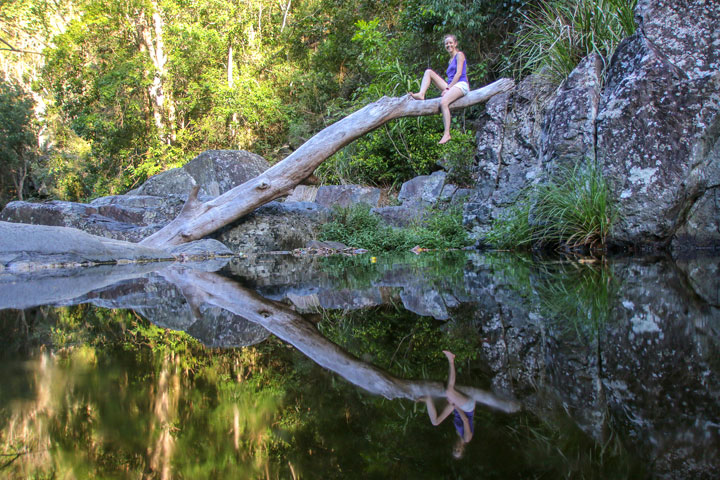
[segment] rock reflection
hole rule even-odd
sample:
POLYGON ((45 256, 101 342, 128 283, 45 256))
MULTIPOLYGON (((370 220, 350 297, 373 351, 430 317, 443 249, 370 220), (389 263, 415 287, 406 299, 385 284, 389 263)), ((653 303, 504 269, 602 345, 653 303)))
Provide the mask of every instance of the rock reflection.
MULTIPOLYGON (((40 303, 50 301, 65 305, 89 303, 110 308, 130 308, 161 326, 188 332, 209 346, 253 345, 272 334, 289 343, 313 361, 367 391, 392 399, 416 400, 422 396, 444 397, 443 383, 410 380, 393 375, 363 352, 344 348, 322 335, 305 314, 331 309, 347 311, 390 303, 446 323, 431 321, 438 326, 465 322, 482 341, 479 362, 488 376, 489 391, 465 386, 457 388, 482 404, 511 413, 522 405, 527 412, 558 427, 568 420, 604 451, 605 447, 642 462, 653 475, 679 478, 710 477, 720 466, 720 283, 720 259, 716 257, 676 259, 660 258, 616 258, 609 261, 544 259, 498 254, 463 254, 434 257, 381 259, 376 265, 363 258, 342 260, 272 256, 235 259, 219 273, 174 268, 120 274, 114 283, 109 277, 94 285, 85 279, 73 285, 70 278, 52 283, 52 296, 43 291, 40 303), (69 293, 60 290, 64 283, 70 286, 69 293)), ((32 291, 16 282, 0 295, 1 308, 34 305, 32 300, 18 300, 32 291)), ((157 427, 155 453, 173 445, 162 441, 162 427, 157 427)), ((573 465, 564 467, 568 477, 578 472, 573 465)), ((157 471, 163 471, 162 455, 158 454, 157 471)))

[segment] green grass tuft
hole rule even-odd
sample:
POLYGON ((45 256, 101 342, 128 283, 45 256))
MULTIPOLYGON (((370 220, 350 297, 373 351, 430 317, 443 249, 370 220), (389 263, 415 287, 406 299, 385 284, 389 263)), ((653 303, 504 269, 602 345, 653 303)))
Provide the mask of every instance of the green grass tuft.
POLYGON ((335 208, 335 220, 324 225, 320 237, 323 241, 338 241, 352 247, 365 249, 372 252, 381 252, 399 250, 408 250, 416 246, 433 249, 461 248, 471 243, 468 235, 462 224, 462 209, 458 205, 444 210, 434 210, 423 220, 408 228, 394 228, 387 225, 377 216, 372 213, 370 207, 364 203, 347 208, 335 208))
POLYGON ((537 8, 527 13, 523 13, 524 18, 512 52, 515 67, 524 73, 543 73, 558 83, 567 77, 583 58, 592 53, 597 53, 608 59, 622 39, 633 34, 635 30, 634 11, 637 0, 549 0, 540 3, 537 8))
POLYGON ((505 216, 497 220, 486 237, 486 241, 498 248, 509 249, 521 249, 536 245, 541 246, 586 247, 597 249, 605 246, 613 224, 617 219, 617 212, 613 204, 609 189, 598 167, 591 163, 586 163, 569 170, 561 171, 548 181, 540 184, 521 195, 515 205, 509 208, 505 216))

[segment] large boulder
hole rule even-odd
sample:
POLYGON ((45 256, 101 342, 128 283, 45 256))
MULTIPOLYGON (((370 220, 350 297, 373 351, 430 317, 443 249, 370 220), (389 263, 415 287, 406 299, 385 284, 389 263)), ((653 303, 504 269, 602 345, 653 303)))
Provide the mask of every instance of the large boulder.
POLYGON ((603 64, 602 58, 595 53, 585 58, 573 71, 557 90, 544 118, 542 133, 540 140, 540 157, 541 163, 546 172, 551 173, 559 169, 572 169, 581 159, 595 160, 595 122, 600 100, 603 64))
POLYGON ((179 195, 157 196, 144 195, 128 196, 119 196, 101 197, 87 204, 61 201, 52 201, 37 203, 20 201, 10 202, 0 213, 0 220, 17 223, 69 227, 79 229, 95 235, 131 242, 137 242, 154 233, 171 220, 180 212, 185 199, 179 195))
POLYGON ((14 272, 39 270, 51 267, 63 267, 122 262, 121 263, 163 260, 175 260, 170 254, 164 251, 146 247, 131 243, 95 236, 76 229, 61 227, 0 222, 0 271, 14 272))
POLYGON ((612 59, 597 121, 597 146, 598 158, 616 199, 621 219, 613 233, 614 241, 647 244, 668 244, 679 228, 683 226, 693 205, 711 184, 717 185, 720 178, 708 178, 708 174, 718 171, 714 165, 718 160, 715 147, 720 135, 720 72, 693 77, 670 61, 641 31, 621 43, 612 59))
POLYGON ((196 184, 200 186, 200 195, 218 196, 237 186, 259 175, 269 168, 269 164, 260 156, 244 150, 235 151, 231 150, 210 150, 202 153, 182 167, 169 170, 150 178, 140 187, 128 193, 130 195, 151 195, 162 196, 170 194, 187 195, 196 184))
POLYGON ((637 32, 618 46, 602 80, 600 59, 594 54, 583 60, 556 91, 548 93, 532 76, 520 83, 514 93, 496 96, 489 101, 479 126, 475 193, 465 209, 464 221, 480 239, 523 189, 534 182, 541 182, 556 170, 595 159, 609 184, 620 215, 620 221, 612 233, 611 242, 661 246, 673 244, 673 248, 720 245, 720 214, 715 200, 720 179, 720 8, 708 0, 662 1, 640 0, 636 8, 637 32), (533 118, 542 120, 542 131, 538 130, 533 118))
POLYGON ((217 231, 211 236, 220 241, 234 251, 242 253, 251 253, 277 251, 288 251, 303 247, 319 235, 320 227, 331 218, 331 210, 317 204, 308 202, 271 202, 258 208, 251 213, 217 231))

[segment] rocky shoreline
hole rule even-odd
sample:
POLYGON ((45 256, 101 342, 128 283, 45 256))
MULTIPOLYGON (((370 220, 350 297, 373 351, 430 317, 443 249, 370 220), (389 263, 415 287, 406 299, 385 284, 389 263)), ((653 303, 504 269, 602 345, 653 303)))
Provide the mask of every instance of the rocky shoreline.
MULTIPOLYGON (((300 186, 282 201, 273 201, 210 236, 234 253, 251 253, 302 248, 317 237, 320 227, 332 218, 332 207, 365 202, 390 225, 401 227, 422 216, 427 208, 440 204, 464 204, 463 222, 480 243, 495 220, 516 202, 520 191, 547 180, 557 170, 591 161, 600 166, 621 215, 608 241, 615 246, 637 250, 666 250, 675 253, 696 249, 720 250, 720 10, 701 0, 680 3, 639 1, 636 10, 637 32, 620 44, 608 65, 596 54, 586 57, 558 88, 537 75, 525 78, 512 92, 492 96, 476 124, 478 145, 471 190, 450 184, 442 170, 404 183, 397 197, 389 198, 386 190, 361 186, 300 186)), ((57 201, 38 203, 10 202, 0 214, 5 231, 13 230, 13 223, 75 228, 96 236, 136 243, 160 229, 178 215, 192 187, 199 184, 201 201, 215 197, 265 171, 269 166, 262 157, 245 151, 207 151, 183 167, 161 173, 125 195, 98 198, 87 204, 57 201)), ((13 252, 9 235, 2 235, 0 252, 13 252)))

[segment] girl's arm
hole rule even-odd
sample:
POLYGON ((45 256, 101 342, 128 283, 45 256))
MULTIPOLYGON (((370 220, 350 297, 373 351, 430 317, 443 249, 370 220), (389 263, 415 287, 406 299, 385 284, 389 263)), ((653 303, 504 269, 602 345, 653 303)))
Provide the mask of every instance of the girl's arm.
POLYGON ((424 397, 427 408, 428 414, 430 418, 432 424, 436 426, 438 425, 447 418, 454 408, 450 403, 447 404, 439 417, 436 411, 435 406, 432 400, 429 396, 424 397))

